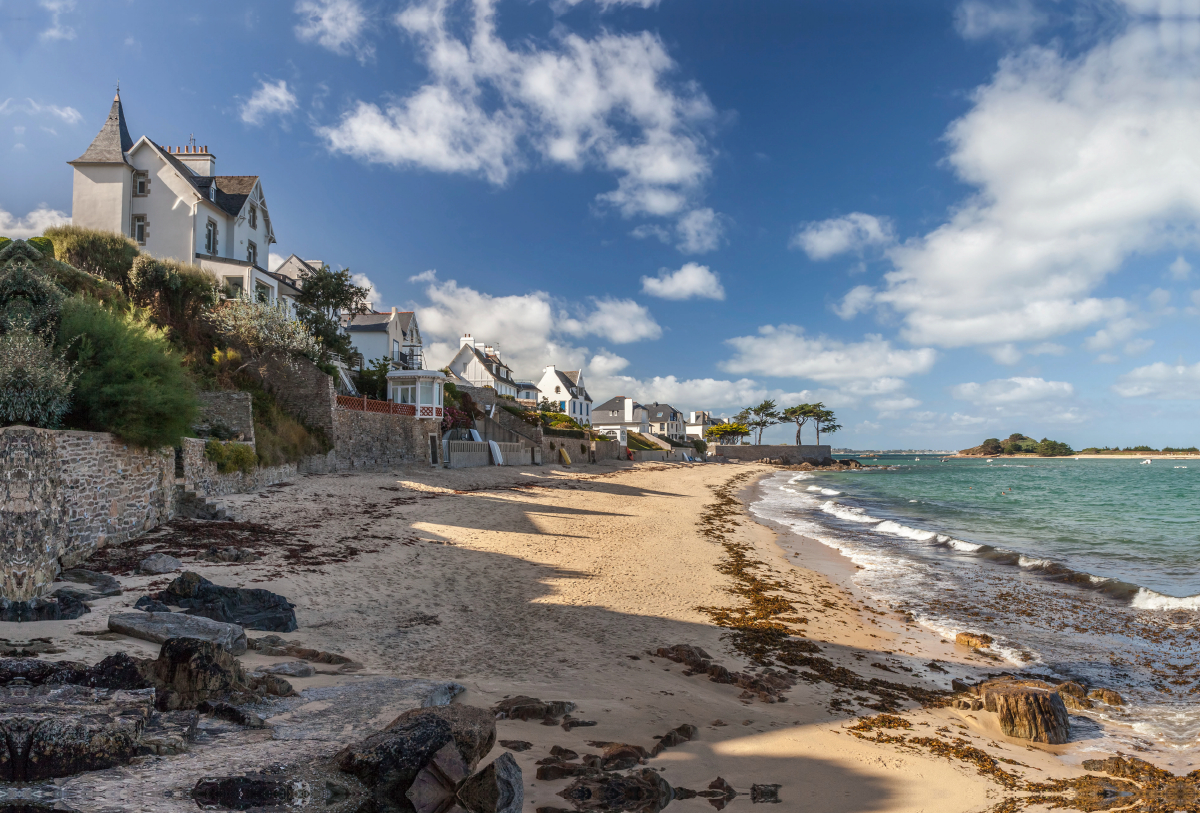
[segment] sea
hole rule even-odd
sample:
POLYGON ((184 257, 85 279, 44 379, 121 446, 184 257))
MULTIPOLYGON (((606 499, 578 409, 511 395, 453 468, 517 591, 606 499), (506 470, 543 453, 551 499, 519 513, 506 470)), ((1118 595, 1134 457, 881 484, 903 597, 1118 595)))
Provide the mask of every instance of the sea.
POLYGON ((1098 706, 1084 714, 1096 723, 1086 738, 1097 751, 1200 748, 1200 460, 1032 458, 965 459, 923 455, 884 455, 862 461, 872 467, 848 472, 779 472, 764 480, 751 512, 835 548, 861 567, 854 580, 863 592, 911 614, 919 624, 950 640, 962 630, 992 635, 996 670, 1020 671, 1115 689, 1128 701, 1125 707, 1098 706))

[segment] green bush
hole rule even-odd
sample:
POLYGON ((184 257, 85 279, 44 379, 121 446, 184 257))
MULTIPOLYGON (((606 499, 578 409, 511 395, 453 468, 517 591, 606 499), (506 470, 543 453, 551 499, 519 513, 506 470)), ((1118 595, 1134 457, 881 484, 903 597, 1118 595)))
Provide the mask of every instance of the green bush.
POLYGON ((1074 451, 1068 444, 1043 438, 1038 444, 1036 448, 1036 452, 1038 456, 1068 456, 1074 454, 1074 451))
POLYGON ((6 237, 0 237, 0 250, 2 250, 7 244, 11 242, 11 239, 6 237))
POLYGON ((245 474, 252 474, 257 464, 257 456, 253 447, 248 444, 236 442, 224 443, 214 438, 209 440, 205 446, 205 458, 217 465, 218 471, 223 474, 239 471, 245 474))
POLYGON ((49 259, 54 259, 56 255, 53 243, 49 238, 43 237, 31 237, 26 240, 27 243, 33 246, 49 259))
POLYGON ((308 456, 325 454, 333 448, 322 431, 307 427, 279 406, 274 397, 257 383, 243 377, 238 382, 241 389, 250 392, 252 398, 255 444, 259 466, 275 466, 287 463, 296 463, 308 456))
POLYGON ((46 428, 59 428, 70 406, 73 375, 70 368, 52 348, 43 343, 39 337, 20 327, 0 336, 0 425, 17 423, 46 428))
POLYGON ((218 280, 214 274, 197 266, 170 259, 159 259, 143 254, 134 259, 129 274, 129 292, 136 304, 150 309, 158 323, 185 333, 189 324, 199 321, 200 314, 218 302, 218 280))
POLYGON ((75 366, 78 375, 72 407, 66 422, 74 428, 111 432, 130 444, 149 448, 176 446, 196 420, 199 406, 192 384, 181 362, 160 330, 135 313, 117 313, 96 302, 74 296, 64 303, 57 346, 75 366))
POLYGON ((126 236, 113 232, 107 232, 68 225, 49 228, 43 235, 53 243, 55 258, 76 268, 107 280, 119 286, 127 296, 130 292, 129 276, 134 260, 139 254, 138 244, 126 236))
POLYGON ((691 440, 693 448, 700 454, 706 454, 707 450, 707 443, 703 439, 695 438, 691 440))

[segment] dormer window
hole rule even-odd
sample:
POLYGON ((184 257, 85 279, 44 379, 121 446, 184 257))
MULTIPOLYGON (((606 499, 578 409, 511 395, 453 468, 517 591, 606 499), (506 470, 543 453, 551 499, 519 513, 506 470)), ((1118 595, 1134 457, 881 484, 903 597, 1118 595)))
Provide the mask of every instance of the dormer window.
POLYGON ((215 203, 216 188, 214 183, 209 186, 208 192, 209 200, 215 203))
POLYGON ((257 209, 254 205, 250 205, 248 215, 249 227, 252 229, 257 229, 257 209))

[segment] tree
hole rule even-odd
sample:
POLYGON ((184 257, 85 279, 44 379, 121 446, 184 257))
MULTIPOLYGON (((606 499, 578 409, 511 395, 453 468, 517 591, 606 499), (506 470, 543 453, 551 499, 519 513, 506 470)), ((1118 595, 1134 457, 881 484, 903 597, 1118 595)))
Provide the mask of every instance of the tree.
POLYGON ((244 362, 231 373, 236 373, 253 363, 259 363, 267 354, 276 353, 305 356, 315 360, 321 349, 317 339, 309 333, 305 326, 291 317, 284 303, 275 304, 263 303, 244 294, 240 298, 228 300, 212 311, 210 317, 216 331, 239 346, 244 352, 244 362))
POLYGON ((817 404, 811 404, 805 403, 786 408, 781 414, 782 421, 793 422, 797 425, 795 444, 798 446, 802 445, 802 437, 801 435, 802 427, 813 418, 813 410, 824 409, 823 404, 818 402, 817 404))
POLYGON ((835 433, 843 427, 840 424, 836 423, 835 414, 832 410, 823 409, 814 409, 812 417, 816 431, 817 441, 817 445, 820 445, 820 435, 822 431, 831 434, 835 433))
POLYGON ((1074 454, 1073 450, 1068 444, 1043 438, 1038 444, 1036 448, 1036 453, 1040 456, 1068 456, 1074 454))
POLYGON ((373 359, 361 370, 355 373, 354 380, 355 387, 365 396, 379 400, 387 400, 387 374, 391 369, 390 359, 386 358, 373 359))
POLYGON ((543 395, 539 404, 538 409, 539 412, 560 413, 563 411, 559 403, 555 401, 551 401, 543 395))
POLYGON ((998 455, 1002 453, 1003 448, 998 438, 989 438, 984 440, 979 448, 984 455, 998 455))
POLYGON ((304 271, 301 278, 300 294, 297 298, 297 316, 312 335, 321 343, 323 357, 332 352, 346 357, 354 351, 349 336, 341 325, 341 317, 348 317, 369 312, 368 299, 370 292, 368 288, 354 284, 349 269, 334 271, 327 264, 314 271, 304 271))
POLYGON ((750 408, 744 412, 749 416, 745 422, 748 427, 757 433, 756 443, 761 444, 762 435, 764 430, 781 422, 781 414, 776 410, 777 405, 774 400, 766 399, 758 405, 750 408))
POLYGON ((720 443, 728 443, 732 441, 737 441, 741 438, 751 434, 751 429, 746 424, 735 421, 725 422, 713 425, 709 427, 706 433, 707 437, 720 443))

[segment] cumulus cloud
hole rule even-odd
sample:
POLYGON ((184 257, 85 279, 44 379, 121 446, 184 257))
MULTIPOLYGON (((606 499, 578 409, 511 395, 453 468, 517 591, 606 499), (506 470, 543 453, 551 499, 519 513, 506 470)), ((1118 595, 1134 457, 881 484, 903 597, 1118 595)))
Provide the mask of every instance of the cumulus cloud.
POLYGON ((1181 255, 1172 262, 1168 268, 1169 273, 1173 279, 1181 281, 1186 280, 1189 276, 1193 266, 1181 255))
POLYGON ((795 231, 789 243, 789 247, 802 249, 813 260, 824 260, 848 252, 860 252, 869 247, 887 246, 895 240, 894 228, 890 220, 859 212, 855 212, 845 216, 822 221, 803 224, 795 231))
MULTIPOLYGON (((336 124, 318 129, 330 149, 369 162, 478 176, 498 186, 536 161, 571 169, 594 168, 617 176, 616 188, 599 196, 598 201, 627 215, 684 216, 711 170, 711 152, 702 133, 715 114, 710 101, 694 83, 672 81, 677 68, 660 39, 650 33, 618 34, 604 31, 591 39, 557 29, 549 46, 522 45, 514 50, 496 34, 494 0, 476 0, 470 15, 460 15, 461 2, 429 0, 412 4, 395 16, 396 23, 415 40, 430 80, 413 93, 381 103, 358 101, 336 124), (468 32, 460 36, 454 27, 460 16, 468 17, 468 32)), ((697 215, 682 227, 680 245, 698 250, 718 239, 697 215)))
POLYGON ((870 285, 859 285, 847 293, 839 304, 833 306, 833 311, 843 319, 850 319, 872 307, 875 291, 870 285))
POLYGON ((921 405, 921 401, 909 396, 900 396, 902 397, 880 399, 873 402, 872 406, 879 411, 880 417, 892 417, 897 415, 903 411, 909 410, 921 405))
POLYGON ((981 39, 993 36, 1027 38, 1047 22, 1047 18, 1028 0, 1015 0, 1011 2, 987 2, 983 0, 965 0, 955 11, 955 26, 960 35, 967 39, 981 39))
POLYGON ((605 351, 600 351, 591 358, 587 368, 589 376, 597 376, 603 378, 615 375, 619 373, 628 366, 629 361, 621 356, 605 351))
POLYGON ((927 372, 934 364, 938 353, 929 347, 907 350, 895 348, 880 336, 868 334, 862 342, 843 342, 823 336, 813 338, 804 335, 803 328, 791 325, 769 326, 759 327, 758 335, 738 337, 727 340, 736 352, 736 356, 720 366, 730 372, 759 374, 780 377, 808 378, 819 382, 841 384, 882 379, 898 380, 916 374, 927 372))
POLYGON ((21 219, 0 208, 0 235, 22 239, 42 235, 45 230, 53 226, 69 224, 72 219, 64 212, 52 209, 43 204, 21 219))
POLYGON ((353 54, 362 64, 374 58, 374 46, 365 38, 370 23, 368 15, 356 0, 299 0, 295 6, 295 12, 302 20, 294 27, 297 38, 303 42, 313 42, 339 55, 353 54))
POLYGON ((256 126, 264 123, 270 116, 285 116, 293 112, 297 107, 297 97, 288 87, 285 79, 274 82, 262 80, 259 87, 242 105, 240 115, 243 122, 256 126))
POLYGON ((694 298, 703 298, 721 300, 725 299, 725 292, 720 282, 719 275, 705 266, 694 263, 687 263, 674 272, 662 269, 657 277, 645 276, 641 278, 643 292, 650 295, 671 300, 684 300, 694 298))
POLYGON ((577 317, 568 317, 560 321, 561 329, 570 334, 579 336, 596 335, 618 344, 658 338, 662 335, 662 330, 647 308, 631 300, 604 297, 591 299, 593 308, 577 317))
POLYGON ((676 231, 679 237, 677 247, 682 253, 693 254, 709 252, 719 248, 724 231, 724 227, 720 216, 710 207, 691 211, 680 217, 676 225, 676 231))
POLYGON ((70 125, 78 124, 83 118, 79 111, 69 106, 59 106, 51 104, 43 104, 28 98, 22 103, 8 97, 0 106, 0 115, 11 115, 17 113, 23 113, 29 116, 35 116, 48 115, 70 125))
POLYGON ((366 300, 368 307, 374 310, 379 309, 382 303, 382 296, 374 283, 366 274, 360 273, 351 273, 351 281, 356 285, 367 289, 367 295, 366 300))
POLYGON ((76 36, 75 29, 64 22, 63 17, 74 10, 75 6, 74 0, 39 0, 38 5, 50 13, 50 26, 39 34, 39 38, 44 41, 74 40, 76 36))
POLYGON ((1190 45, 1198 23, 1166 17, 1151 24, 1136 23, 1077 58, 1054 48, 1030 47, 1004 59, 992 81, 975 91, 972 109, 948 128, 949 166, 978 192, 956 208, 948 221, 931 232, 888 250, 894 267, 874 301, 892 307, 903 318, 903 337, 914 343, 951 347, 1045 340, 1101 322, 1113 323, 1088 342, 1096 347, 1111 341, 1106 335, 1120 332, 1129 307, 1119 298, 1099 298, 1095 292, 1133 254, 1175 244, 1200 243, 1200 142, 1191 136, 1200 128, 1200 110, 1192 101, 1200 91, 1200 52, 1190 45))
POLYGON ((1001 406, 1058 400, 1073 397, 1075 388, 1067 381, 1048 381, 1040 377, 1013 377, 1004 379, 996 379, 984 383, 968 382, 952 387, 951 392, 954 398, 983 406, 1001 406))
POLYGON ((1112 388, 1116 393, 1125 397, 1145 397, 1166 400, 1200 400, 1200 363, 1187 365, 1182 362, 1172 365, 1160 362, 1137 368, 1121 376, 1112 388))

